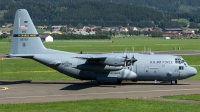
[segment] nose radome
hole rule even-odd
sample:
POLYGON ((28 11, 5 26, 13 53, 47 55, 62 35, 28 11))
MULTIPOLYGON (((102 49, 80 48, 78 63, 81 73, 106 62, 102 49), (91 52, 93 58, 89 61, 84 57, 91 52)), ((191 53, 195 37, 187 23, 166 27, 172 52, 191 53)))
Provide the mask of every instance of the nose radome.
POLYGON ((188 72, 189 77, 193 76, 197 74, 197 72, 196 68, 192 67, 191 66, 188 72))
POLYGON ((193 70, 193 75, 196 75, 197 73, 197 72, 196 68, 192 67, 193 68, 192 72, 193 70))

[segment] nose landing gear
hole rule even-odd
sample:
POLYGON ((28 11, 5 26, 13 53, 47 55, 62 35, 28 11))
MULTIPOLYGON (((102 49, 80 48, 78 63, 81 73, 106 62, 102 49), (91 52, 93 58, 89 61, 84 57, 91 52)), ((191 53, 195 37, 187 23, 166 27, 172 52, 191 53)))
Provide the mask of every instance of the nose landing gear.
POLYGON ((176 85, 177 84, 177 80, 171 80, 171 85, 176 85))

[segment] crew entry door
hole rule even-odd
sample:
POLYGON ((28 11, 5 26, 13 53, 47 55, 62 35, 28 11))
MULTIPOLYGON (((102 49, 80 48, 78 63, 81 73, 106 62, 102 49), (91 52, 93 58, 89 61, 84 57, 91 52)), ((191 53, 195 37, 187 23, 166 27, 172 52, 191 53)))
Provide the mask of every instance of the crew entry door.
POLYGON ((149 68, 150 67, 146 66, 144 68, 144 74, 147 75, 149 74, 149 68))

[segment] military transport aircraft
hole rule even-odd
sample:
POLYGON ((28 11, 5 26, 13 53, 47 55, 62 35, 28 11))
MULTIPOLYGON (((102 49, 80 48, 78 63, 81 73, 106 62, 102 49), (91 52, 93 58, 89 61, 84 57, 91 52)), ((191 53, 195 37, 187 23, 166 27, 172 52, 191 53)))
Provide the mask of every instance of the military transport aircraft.
POLYGON ((120 83, 124 80, 141 81, 168 81, 172 84, 177 84, 177 80, 185 79, 189 77, 193 76, 197 74, 197 70, 186 63, 183 58, 177 56, 167 55, 162 55, 131 53, 117 53, 95 54, 83 54, 73 53, 55 50, 45 48, 28 13, 26 9, 20 9, 16 11, 14 23, 14 27, 12 37, 10 52, 8 56, 15 57, 30 58, 38 62, 54 69, 62 73, 75 78, 83 80, 95 80, 100 83, 120 83))

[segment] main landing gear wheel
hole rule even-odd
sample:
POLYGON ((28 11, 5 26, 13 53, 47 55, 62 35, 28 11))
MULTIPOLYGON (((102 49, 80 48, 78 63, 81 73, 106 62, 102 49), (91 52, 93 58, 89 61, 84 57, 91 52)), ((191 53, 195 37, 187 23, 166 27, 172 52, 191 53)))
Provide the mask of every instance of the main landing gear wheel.
POLYGON ((177 80, 171 80, 171 85, 176 85, 177 84, 177 80))

